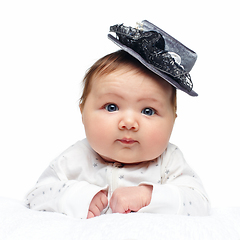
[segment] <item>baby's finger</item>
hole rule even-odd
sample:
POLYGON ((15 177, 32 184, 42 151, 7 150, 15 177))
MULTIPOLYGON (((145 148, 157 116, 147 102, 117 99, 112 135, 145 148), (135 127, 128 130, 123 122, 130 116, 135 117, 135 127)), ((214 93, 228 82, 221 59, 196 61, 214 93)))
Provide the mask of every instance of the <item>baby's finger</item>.
POLYGON ((103 209, 100 209, 98 205, 96 205, 92 204, 89 209, 89 212, 88 213, 90 217, 95 217, 100 215, 102 210, 103 209))
POLYGON ((93 212, 89 210, 88 212, 87 219, 89 219, 95 217, 93 213, 91 213, 93 212))
POLYGON ((108 203, 107 192, 102 192, 103 194, 101 196, 102 210, 107 207, 108 203))

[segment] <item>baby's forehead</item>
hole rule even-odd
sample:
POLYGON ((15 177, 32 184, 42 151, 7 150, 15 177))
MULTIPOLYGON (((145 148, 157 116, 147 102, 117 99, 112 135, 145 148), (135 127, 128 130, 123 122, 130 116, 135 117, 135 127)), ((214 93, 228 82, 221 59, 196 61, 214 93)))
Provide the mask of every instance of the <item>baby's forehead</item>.
POLYGON ((99 71, 96 75, 97 76, 102 76, 112 74, 120 75, 125 74, 133 75, 138 74, 148 74, 148 71, 150 75, 152 73, 144 67, 144 66, 131 63, 127 62, 128 63, 120 63, 116 65, 114 64, 110 64, 105 67, 99 71))
POLYGON ((131 79, 136 78, 138 79, 141 84, 143 80, 147 83, 150 82, 163 88, 167 90, 168 89, 173 87, 165 80, 155 74, 144 67, 136 66, 133 64, 125 64, 127 65, 120 64, 117 68, 111 69, 111 71, 110 72, 107 68, 100 72, 95 75, 93 82, 98 83, 98 81, 103 80, 101 81, 106 81, 114 79, 114 81, 118 82, 119 81, 129 81, 130 84, 131 79))
POLYGON ((119 95, 124 95, 128 94, 132 95, 132 97, 136 96, 136 98, 144 97, 149 98, 154 95, 156 99, 163 98, 168 99, 172 94, 172 86, 162 79, 158 77, 153 74, 148 74, 139 70, 135 68, 124 67, 126 68, 120 68, 109 73, 108 74, 104 73, 95 77, 94 81, 92 88, 94 94, 101 96, 105 94, 117 93, 119 95))

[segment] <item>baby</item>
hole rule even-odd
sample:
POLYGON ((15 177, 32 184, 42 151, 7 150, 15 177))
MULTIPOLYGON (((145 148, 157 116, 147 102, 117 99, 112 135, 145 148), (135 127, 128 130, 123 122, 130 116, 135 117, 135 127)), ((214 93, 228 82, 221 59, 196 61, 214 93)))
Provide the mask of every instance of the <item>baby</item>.
POLYGON ((119 39, 114 39, 111 34, 109 38, 119 45, 123 50, 112 53, 98 60, 89 70, 84 79, 84 88, 80 103, 80 108, 87 138, 78 142, 69 148, 51 163, 39 179, 36 185, 29 193, 27 197, 27 203, 31 209, 46 211, 53 211, 83 219, 95 217, 107 213, 128 213, 133 212, 192 215, 207 215, 209 211, 209 204, 207 196, 199 178, 186 163, 180 150, 169 141, 176 117, 176 88, 184 91, 190 95, 198 95, 189 86, 191 82, 187 70, 179 63, 178 54, 166 50, 167 39, 176 40, 162 32, 149 22, 145 21, 145 28, 154 28, 154 31, 130 28, 119 25, 110 28, 117 33, 119 39), (146 42, 159 41, 159 37, 164 40, 164 51, 158 51, 157 56, 154 51, 148 51, 149 56, 154 52, 156 62, 160 59, 167 59, 175 68, 169 65, 170 71, 166 73, 164 63, 162 68, 152 62, 146 61, 146 42), (174 75, 176 68, 184 72, 181 77, 174 75), (148 38, 150 32, 159 34, 157 41, 152 35, 148 38))

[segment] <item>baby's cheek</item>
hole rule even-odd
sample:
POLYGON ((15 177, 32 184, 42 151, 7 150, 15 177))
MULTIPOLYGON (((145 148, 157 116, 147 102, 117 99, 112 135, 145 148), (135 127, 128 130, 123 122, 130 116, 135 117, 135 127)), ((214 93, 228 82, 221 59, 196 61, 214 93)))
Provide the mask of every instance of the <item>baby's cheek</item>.
POLYGON ((146 140, 146 149, 148 149, 149 154, 152 158, 153 159, 159 156, 164 152, 168 145, 169 140, 169 136, 164 133, 164 132, 156 130, 148 133, 148 137, 146 140))
POLYGON ((106 153, 109 147, 109 144, 111 135, 109 131, 105 131, 105 129, 101 128, 100 130, 100 125, 99 127, 95 127, 91 129, 92 130, 87 133, 86 134, 87 138, 90 145, 98 154, 102 155, 106 155, 106 153))

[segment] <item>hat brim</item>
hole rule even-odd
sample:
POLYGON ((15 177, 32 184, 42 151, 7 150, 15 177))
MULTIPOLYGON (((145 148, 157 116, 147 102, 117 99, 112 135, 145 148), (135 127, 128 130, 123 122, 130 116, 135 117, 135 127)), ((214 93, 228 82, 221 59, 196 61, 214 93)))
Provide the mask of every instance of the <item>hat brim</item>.
POLYGON ((123 50, 128 53, 139 61, 146 67, 157 75, 164 79, 165 80, 177 89, 178 89, 190 95, 191 96, 198 96, 198 95, 194 90, 188 91, 185 89, 174 80, 168 75, 158 70, 152 65, 148 63, 136 52, 130 48, 123 44, 116 38, 110 34, 108 34, 108 38, 112 41, 123 50))

